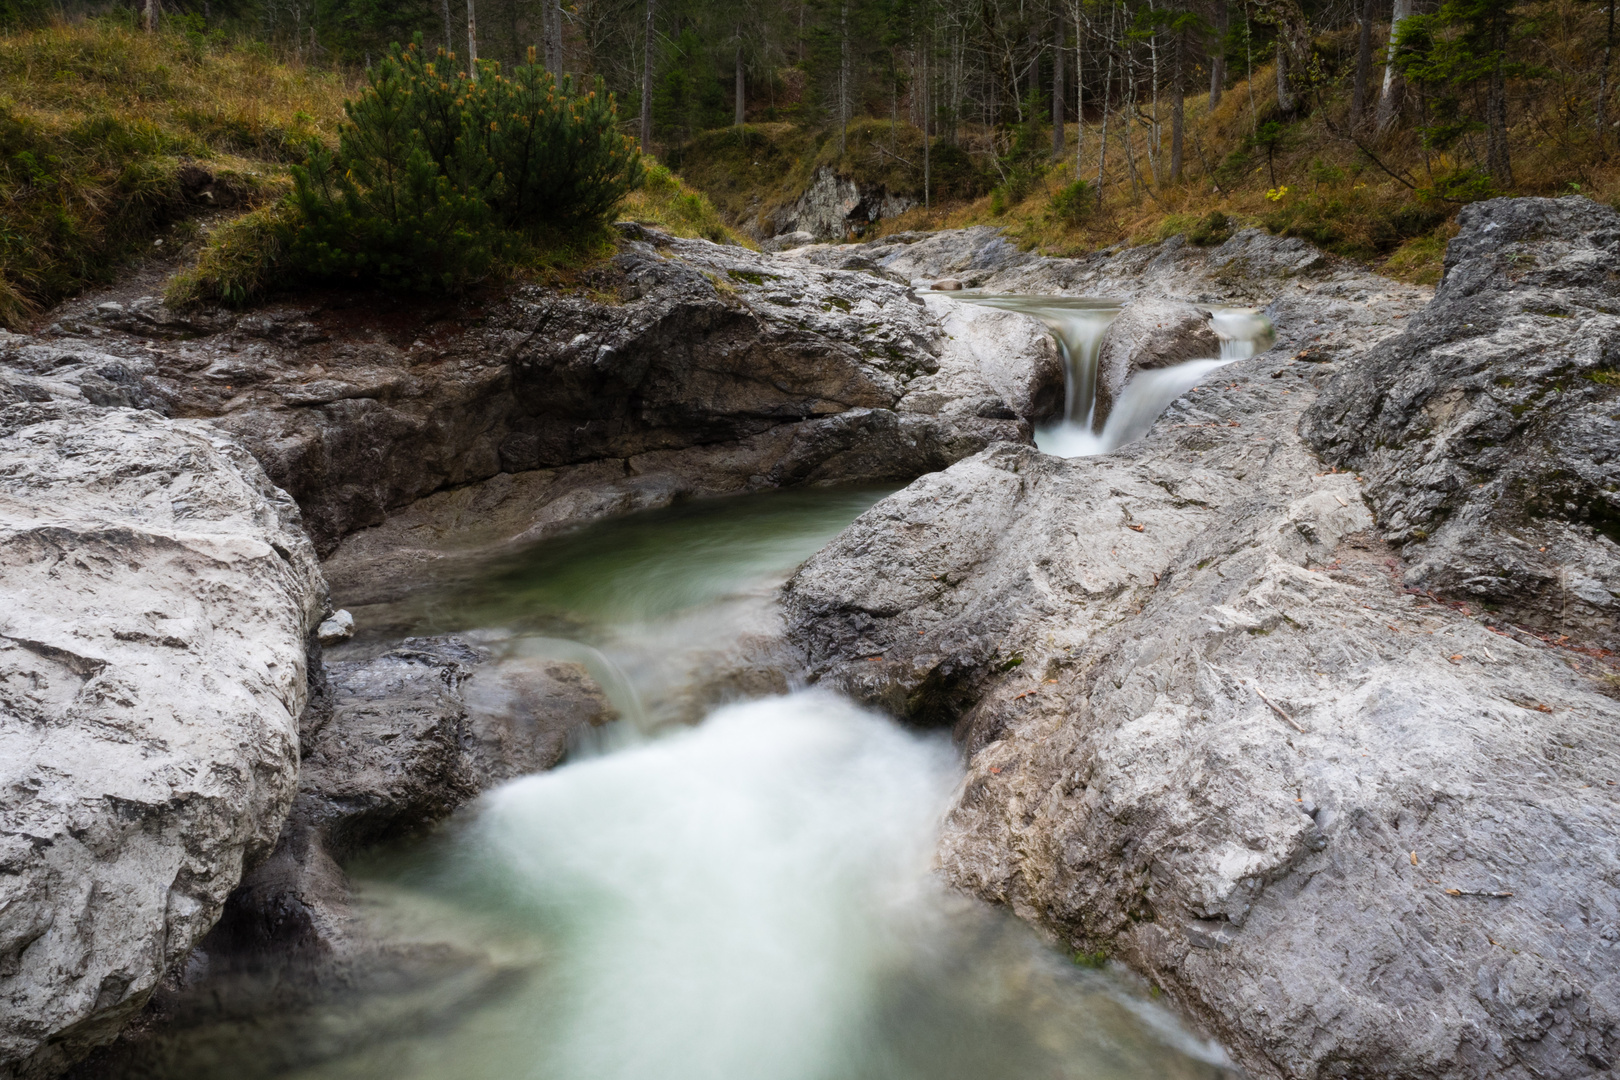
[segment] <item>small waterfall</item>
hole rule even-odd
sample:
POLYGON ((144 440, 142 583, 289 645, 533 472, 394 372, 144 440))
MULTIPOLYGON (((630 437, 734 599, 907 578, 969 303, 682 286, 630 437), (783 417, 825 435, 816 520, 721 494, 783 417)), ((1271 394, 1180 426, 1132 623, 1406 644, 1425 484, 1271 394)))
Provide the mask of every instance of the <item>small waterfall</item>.
POLYGON ((1094 420, 1099 353, 1102 337, 1121 309, 1121 304, 1106 299, 999 295, 975 295, 964 298, 974 303, 1034 315, 1048 327, 1057 343, 1065 365, 1065 405, 1063 421, 1065 425, 1082 425, 1089 430, 1094 420))
POLYGON ((1065 361, 1065 409, 1062 423, 1036 431, 1037 446, 1054 456, 1073 457, 1106 453, 1144 436, 1167 406, 1224 364, 1256 355, 1270 347, 1276 336, 1270 319, 1252 308, 1216 308, 1211 315, 1211 325, 1220 340, 1220 356, 1189 361, 1176 366, 1138 371, 1124 387, 1100 430, 1096 426, 1095 408, 1100 347, 1105 332, 1122 309, 1118 302, 1095 298, 969 294, 963 300, 1036 316, 1051 330, 1065 361))

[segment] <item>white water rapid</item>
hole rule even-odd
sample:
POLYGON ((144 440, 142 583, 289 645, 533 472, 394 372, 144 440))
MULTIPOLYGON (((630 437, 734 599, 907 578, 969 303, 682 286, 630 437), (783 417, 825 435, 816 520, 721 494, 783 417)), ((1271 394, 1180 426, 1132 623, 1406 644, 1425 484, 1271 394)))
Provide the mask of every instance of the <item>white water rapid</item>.
POLYGON ((1224 364, 1249 357, 1269 347, 1274 333, 1269 318, 1249 308, 1216 308, 1210 321, 1221 342, 1219 356, 1135 373, 1122 390, 1101 426, 1095 422, 1099 352, 1104 334, 1121 309, 1117 302, 1092 298, 968 294, 964 301, 1032 314, 1048 326, 1059 346, 1065 365, 1065 412, 1062 422, 1036 430, 1036 444, 1044 452, 1063 457, 1091 456, 1108 452, 1144 436, 1167 406, 1224 364))
POLYGON ((914 733, 828 692, 773 694, 715 708, 696 727, 662 721, 709 670, 735 659, 752 630, 770 622, 773 590, 799 562, 875 500, 877 492, 793 492, 694 504, 605 523, 544 544, 478 582, 456 584, 421 609, 414 632, 468 632, 505 657, 563 652, 615 674, 615 698, 645 701, 650 725, 621 724, 621 735, 549 772, 513 782, 487 795, 435 836, 374 855, 353 866, 357 913, 405 955, 446 956, 437 974, 371 983, 310 1016, 307 1058, 292 1069, 233 1063, 232 1080, 270 1076, 303 1080, 1072 1080, 1225 1080, 1235 1075, 1219 1049, 1193 1036, 1128 973, 1076 965, 1006 913, 949 891, 931 868, 940 825, 962 779, 957 753, 944 733, 914 733))

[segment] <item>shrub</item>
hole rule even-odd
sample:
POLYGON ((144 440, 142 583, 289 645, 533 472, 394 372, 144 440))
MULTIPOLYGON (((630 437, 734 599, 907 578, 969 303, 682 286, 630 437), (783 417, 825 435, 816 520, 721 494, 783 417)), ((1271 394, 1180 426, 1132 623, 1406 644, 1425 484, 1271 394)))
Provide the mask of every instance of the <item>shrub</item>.
POLYGON ((289 269, 312 278, 351 278, 416 289, 457 288, 482 277, 517 237, 538 240, 546 234, 599 226, 643 176, 640 160, 631 140, 615 131, 616 107, 600 81, 583 95, 531 62, 504 78, 494 63, 479 64, 479 78, 447 73, 453 60, 442 52, 429 61, 418 42, 402 49, 397 45, 369 72, 361 97, 348 103, 336 154, 316 146, 305 165, 293 167, 295 216, 286 248, 289 269))
POLYGON ((1095 199, 1085 179, 1077 179, 1059 189, 1051 199, 1050 208, 1053 217, 1067 225, 1079 225, 1087 219, 1095 208, 1095 199))
POLYGON ((1197 246, 1211 246, 1223 243, 1230 238, 1233 224, 1229 216, 1219 210, 1211 212, 1200 220, 1187 234, 1189 241, 1197 246))

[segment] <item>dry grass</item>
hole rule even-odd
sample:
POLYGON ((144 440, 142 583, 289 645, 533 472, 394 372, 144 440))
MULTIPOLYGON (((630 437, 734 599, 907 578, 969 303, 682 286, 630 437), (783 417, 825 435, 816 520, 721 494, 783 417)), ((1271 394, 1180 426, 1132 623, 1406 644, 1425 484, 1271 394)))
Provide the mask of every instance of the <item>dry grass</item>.
MULTIPOLYGON (((1290 125, 1271 155, 1251 142, 1252 132, 1276 112, 1273 70, 1269 66, 1254 71, 1252 100, 1247 80, 1227 90, 1213 116, 1208 113, 1206 96, 1187 100, 1186 166, 1180 183, 1153 185, 1143 130, 1133 131, 1137 183, 1133 183, 1117 124, 1111 124, 1103 202, 1081 221, 1066 220, 1052 211, 1053 196, 1076 178, 1072 151, 1078 127, 1068 126, 1069 159, 1052 167, 1026 198, 999 211, 992 196, 916 211, 882 223, 883 232, 988 224, 1003 225, 1023 246, 1056 255, 1075 255, 1118 244, 1137 245, 1193 231, 1212 214, 1226 215, 1233 229, 1258 225, 1280 234, 1301 236, 1330 251, 1371 264, 1389 275, 1423 284, 1437 282, 1460 202, 1435 195, 1438 178, 1470 164, 1464 155, 1425 154, 1416 135, 1405 130, 1371 148, 1389 172, 1342 134, 1347 125, 1344 104, 1328 98, 1310 117, 1290 125)), ((1577 192, 1620 205, 1620 154, 1603 161, 1567 122, 1570 109, 1549 98, 1545 113, 1526 112, 1512 130, 1517 194, 1565 195, 1577 192), (1561 133, 1552 131, 1554 122, 1567 124, 1561 133)), ((1080 175, 1095 193, 1101 125, 1087 123, 1080 175)), ((1168 161, 1168 119, 1166 115, 1161 159, 1168 161)))
POLYGON ((120 266, 150 246, 153 236, 190 213, 224 201, 256 202, 274 190, 306 140, 333 135, 348 86, 342 75, 274 62, 263 51, 177 32, 147 35, 106 20, 58 24, 0 37, 0 323, 15 326, 46 305, 114 274, 120 266), (193 198, 199 168, 216 178, 208 201, 193 198))

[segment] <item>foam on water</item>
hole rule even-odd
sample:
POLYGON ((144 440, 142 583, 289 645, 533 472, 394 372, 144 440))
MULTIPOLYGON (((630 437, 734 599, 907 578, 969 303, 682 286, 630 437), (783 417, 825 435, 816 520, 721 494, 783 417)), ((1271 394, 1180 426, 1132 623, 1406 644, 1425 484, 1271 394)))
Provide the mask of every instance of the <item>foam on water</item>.
POLYGON ((1031 314, 1045 322, 1058 344, 1065 363, 1065 411, 1062 421, 1035 431, 1036 443, 1043 452, 1064 457, 1090 456, 1109 452, 1144 436, 1167 406, 1224 364, 1252 356, 1270 346, 1275 334, 1269 318, 1249 308, 1216 308, 1211 314, 1211 325, 1220 340, 1219 357, 1192 360, 1172 367, 1138 371, 1129 379, 1100 428, 1095 421, 1099 353, 1103 336, 1122 307, 1117 302, 1094 298, 973 294, 962 297, 968 302, 1031 314))
POLYGON ((974 1080, 984 1077, 1130 1080, 1144 1076, 1214 1080, 1226 1074, 1225 1058, 1113 974, 1073 967, 1005 916, 948 892, 930 870, 939 826, 962 774, 946 737, 915 735, 834 695, 808 691, 721 708, 698 727, 512 783, 489 795, 457 830, 398 865, 375 863, 358 878, 363 898, 432 922, 497 926, 510 954, 528 957, 519 984, 444 1030, 407 1034, 308 1076, 483 1080, 530 1076, 569 1080, 974 1080))

